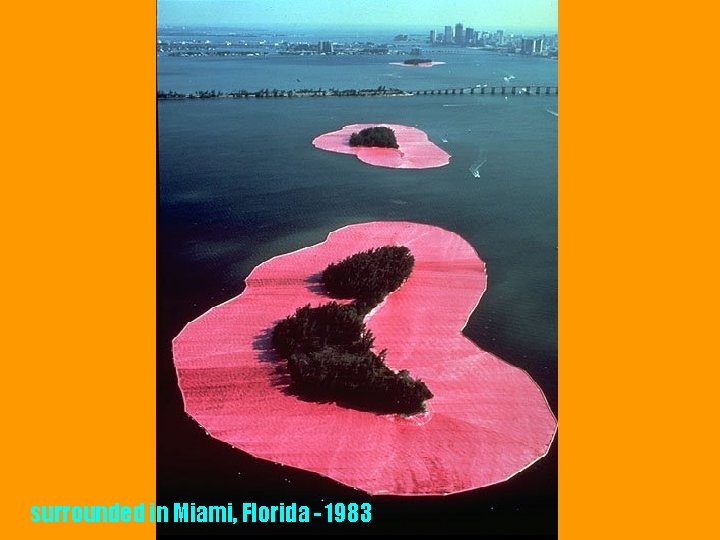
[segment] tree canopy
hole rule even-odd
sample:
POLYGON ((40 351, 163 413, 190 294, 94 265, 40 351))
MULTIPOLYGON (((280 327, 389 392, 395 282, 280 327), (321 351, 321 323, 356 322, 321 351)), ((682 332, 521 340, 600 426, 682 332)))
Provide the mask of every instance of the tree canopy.
POLYGON ((434 396, 423 382, 412 378, 406 369, 396 373, 385 364, 386 351, 373 352, 374 337, 363 321, 364 316, 389 293, 397 289, 408 277, 415 261, 407 247, 387 246, 361 252, 328 266, 323 273, 322 281, 332 296, 356 300, 348 305, 333 301, 315 308, 308 305, 298 308, 294 314, 277 323, 272 332, 272 345, 279 354, 288 361, 288 369, 292 382, 291 388, 302 397, 315 400, 333 400, 343 405, 385 413, 391 412, 411 414, 423 411, 424 401, 434 396))
POLYGON ((380 302, 388 294, 399 288, 409 276, 414 265, 414 258, 407 247, 401 246, 385 246, 377 248, 373 248, 350 256, 336 263, 331 264, 322 272, 321 281, 332 297, 347 299, 354 299, 360 312, 365 313, 380 302))
POLYGON ((289 370, 297 389, 302 391, 306 397, 333 397, 338 403, 352 407, 387 413, 395 412, 409 414, 422 411, 424 400, 434 397, 422 381, 412 379, 406 369, 396 373, 385 365, 385 350, 378 354, 371 351, 357 354, 349 353, 330 348, 324 348, 312 353, 292 355, 288 363, 289 370))
POLYGON ((349 142, 350 146, 380 147, 387 148, 399 148, 394 131, 390 128, 382 126, 375 126, 362 129, 361 131, 352 133, 349 142))
POLYGON ((430 59, 408 59, 403 61, 404 64, 412 65, 416 65, 424 63, 430 63, 433 61, 430 59))
POLYGON ((331 302, 312 309, 309 305, 296 309, 295 314, 281 321, 275 326, 272 337, 272 344, 281 356, 288 358, 297 353, 311 353, 327 348, 341 349, 351 353, 363 353, 369 351, 373 344, 372 334, 365 326, 362 317, 352 305, 342 305, 336 302, 331 302))

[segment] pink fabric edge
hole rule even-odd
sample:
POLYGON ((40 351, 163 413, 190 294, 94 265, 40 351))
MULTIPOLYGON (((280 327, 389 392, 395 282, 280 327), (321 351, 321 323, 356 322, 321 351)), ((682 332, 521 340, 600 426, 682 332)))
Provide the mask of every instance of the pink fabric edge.
POLYGON ((347 154, 354 154, 363 162, 375 166, 405 169, 420 169, 440 167, 448 164, 451 156, 429 140, 427 134, 421 130, 413 127, 395 124, 377 123, 379 124, 358 124, 348 125, 339 130, 320 135, 312 141, 313 146, 323 150, 347 154), (374 126, 384 126, 394 130, 400 148, 350 147, 349 142, 351 134, 365 128, 374 126))
POLYGON ((212 436, 257 457, 319 473, 372 494, 437 495, 470 490, 506 480, 547 454, 555 434, 557 423, 540 389, 527 373, 482 350, 460 333, 486 287, 485 267, 471 246, 455 234, 436 227, 403 222, 375 222, 341 228, 319 244, 277 257, 258 265, 249 275, 244 293, 214 308, 187 325, 173 341, 173 353, 186 411, 212 436), (271 382, 274 363, 267 359, 267 345, 256 341, 262 332, 306 302, 317 306, 329 300, 308 286, 307 279, 332 262, 361 250, 386 244, 407 245, 416 257, 416 268, 408 281, 369 316, 368 325, 376 335, 376 349, 387 348, 390 367, 409 369, 412 375, 423 379, 434 393, 426 414, 408 418, 355 411, 330 404, 307 403, 285 394, 271 382), (426 329, 411 340, 398 328, 419 327, 426 329), (484 391, 474 393, 479 384, 484 391))

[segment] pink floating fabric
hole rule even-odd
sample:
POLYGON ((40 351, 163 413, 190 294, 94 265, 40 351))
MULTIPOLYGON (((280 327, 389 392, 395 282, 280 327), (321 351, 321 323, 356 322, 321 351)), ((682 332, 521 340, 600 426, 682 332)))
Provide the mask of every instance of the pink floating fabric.
POLYGON ((430 62, 424 62, 417 64, 406 64, 403 62, 390 62, 391 65, 399 65, 405 67, 418 67, 425 68, 432 67, 436 65, 442 65, 446 62, 436 62, 432 61, 430 62))
POLYGON ((485 266, 472 247, 458 235, 433 226, 404 222, 375 222, 345 227, 330 234, 323 243, 270 259, 256 267, 247 278, 244 293, 216 307, 189 323, 173 341, 173 355, 186 412, 214 437, 259 458, 311 471, 372 494, 425 495, 454 493, 502 482, 546 455, 556 432, 556 421, 539 386, 524 371, 477 347, 460 333, 486 288, 485 266), (394 369, 406 369, 426 382, 435 397, 426 402, 428 412, 410 417, 377 414, 301 400, 282 391, 289 380, 276 369, 284 364, 271 349, 269 334, 275 323, 305 304, 320 305, 329 301, 312 281, 328 264, 367 249, 385 245, 405 245, 417 260, 410 278, 369 315, 366 323, 376 336, 376 350, 388 349, 387 364, 394 369))
POLYGON ((391 168, 416 169, 432 168, 447 165, 451 156, 429 140, 426 133, 419 129, 403 125, 387 124, 356 124, 345 126, 340 130, 320 135, 311 142, 318 149, 347 154, 354 154, 362 161, 372 165, 391 168), (356 147, 351 147, 349 143, 351 134, 372 126, 381 126, 393 129, 400 148, 356 147))

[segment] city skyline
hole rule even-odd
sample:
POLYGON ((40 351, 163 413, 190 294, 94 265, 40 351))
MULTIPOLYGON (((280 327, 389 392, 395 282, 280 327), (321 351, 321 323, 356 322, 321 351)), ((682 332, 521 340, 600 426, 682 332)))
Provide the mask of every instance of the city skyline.
POLYGON ((157 5, 157 26, 235 26, 271 25, 280 27, 295 26, 320 26, 331 25, 347 27, 369 26, 401 28, 431 28, 441 32, 446 24, 454 27, 459 21, 476 29, 494 29, 557 32, 557 0, 478 0, 472 3, 465 0, 453 0, 440 3, 433 0, 399 0, 389 3, 385 0, 354 0, 341 3, 333 0, 316 0, 310 3, 288 0, 158 0, 157 5))

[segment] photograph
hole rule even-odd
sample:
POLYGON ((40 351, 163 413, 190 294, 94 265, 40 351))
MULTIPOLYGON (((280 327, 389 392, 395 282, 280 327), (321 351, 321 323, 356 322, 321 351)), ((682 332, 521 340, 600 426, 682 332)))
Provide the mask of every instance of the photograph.
POLYGON ((156 0, 156 310, 156 535, 456 535, 558 537, 558 4, 556 0, 385 0, 156 0))

